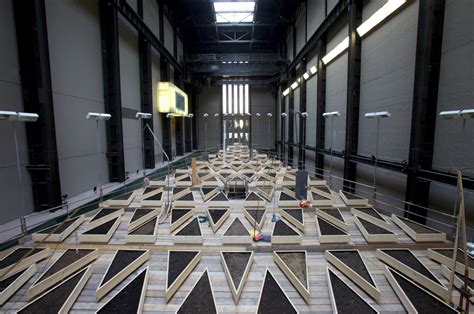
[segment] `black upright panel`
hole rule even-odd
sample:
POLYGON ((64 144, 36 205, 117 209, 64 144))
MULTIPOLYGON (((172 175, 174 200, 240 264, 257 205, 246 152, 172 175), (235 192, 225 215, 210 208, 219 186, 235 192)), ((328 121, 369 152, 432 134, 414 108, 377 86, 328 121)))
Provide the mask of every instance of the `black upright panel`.
POLYGON ((109 173, 109 180, 113 182, 120 182, 125 180, 125 172, 123 142, 122 117, 121 98, 120 73, 119 51, 118 30, 118 18, 116 9, 106 1, 99 1, 100 23, 101 31, 102 55, 103 77, 105 112, 111 114, 111 119, 106 122, 107 146, 107 154, 109 173))
POLYGON ((181 157, 184 153, 184 121, 185 117, 176 117, 175 120, 176 143, 176 155, 181 157))
POLYGON ((317 123, 316 130, 316 149, 317 149, 315 161, 315 173, 318 174, 318 177, 322 177, 323 173, 322 169, 324 169, 324 156, 319 150, 324 149, 325 143, 325 120, 322 115, 326 109, 326 67, 322 61, 322 57, 326 54, 326 36, 322 36, 322 38, 318 41, 317 48, 318 59, 317 64, 317 93, 316 97, 317 101, 316 106, 316 119, 317 123))
MULTIPOLYGON (((299 137, 298 142, 299 146, 298 153, 298 167, 300 170, 305 168, 305 159, 306 155, 304 149, 306 141, 306 119, 300 113, 299 117, 299 132, 298 130, 299 137)), ((300 85, 300 112, 306 112, 307 108, 306 99, 306 80, 302 78, 300 85)), ((300 71, 298 76, 301 77, 306 71, 306 59, 303 60, 300 67, 300 71)))
POLYGON ((58 154, 56 142, 55 122, 51 81, 49 52, 45 8, 44 1, 13 1, 22 89, 24 112, 39 113, 39 120, 34 123, 25 123, 28 146, 29 162, 27 168, 31 176, 34 205, 35 210, 44 210, 61 204, 61 192, 58 162, 58 154))
MULTIPOLYGON (((294 148, 293 146, 295 141, 294 134, 294 123, 295 119, 294 106, 294 93, 293 91, 288 95, 289 99, 289 110, 287 118, 288 120, 288 154, 287 161, 288 165, 293 166, 294 158, 294 148)), ((291 76, 290 82, 294 82, 295 78, 294 72, 291 76)))
MULTIPOLYGON (((418 177, 418 173, 421 169, 430 170, 432 166, 435 126, 436 122, 438 89, 440 69, 443 27, 445 4, 445 0, 420 0, 420 6, 418 20, 418 25, 413 104, 410 145, 406 192, 406 202, 424 206, 428 206, 430 182, 418 177)), ((410 219, 425 223, 426 210, 421 207, 406 205, 407 215, 410 219), (407 214, 411 211, 415 214, 407 214)))
POLYGON ((344 163, 344 190, 351 192, 354 190, 357 177, 357 164, 350 160, 350 156, 357 155, 358 145, 359 116, 360 100, 360 86, 361 64, 361 39, 356 29, 361 24, 362 18, 362 9, 363 5, 362 0, 353 0, 350 5, 349 16, 349 36, 350 40, 348 52, 348 68, 346 124, 345 146, 344 163))

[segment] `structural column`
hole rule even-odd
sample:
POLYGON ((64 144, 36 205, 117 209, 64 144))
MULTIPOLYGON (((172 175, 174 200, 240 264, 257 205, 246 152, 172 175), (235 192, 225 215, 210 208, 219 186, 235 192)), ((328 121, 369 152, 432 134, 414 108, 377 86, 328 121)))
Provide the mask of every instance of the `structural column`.
MULTIPOLYGON (((305 167, 305 159, 306 155, 305 151, 306 135, 306 118, 299 114, 299 145, 298 168, 303 170, 305 167)), ((300 88, 300 112, 306 112, 307 108, 306 99, 306 81, 302 76, 306 71, 306 58, 301 63, 298 77, 302 78, 301 79, 300 88)))
POLYGON ((361 24, 362 18, 362 9, 363 5, 362 0, 354 0, 350 3, 349 10, 349 32, 348 67, 346 125, 344 164, 344 183, 343 190, 353 192, 355 187, 355 182, 357 178, 357 164, 349 159, 353 155, 357 155, 358 145, 360 97, 361 54, 361 39, 356 29, 361 24))
MULTIPOLYGON (((413 101, 410 146, 406 190, 406 202, 426 207, 429 202, 429 196, 430 182, 418 177, 418 170, 430 170, 432 166, 434 139, 437 109, 437 102, 441 57, 443 26, 445 6, 445 0, 420 0, 419 7, 417 42, 413 101)), ((426 209, 416 206, 406 204, 406 216, 411 219, 422 223, 426 223, 426 209), (410 212, 415 213, 410 216, 410 212)))
MULTIPOLYGON (((294 152, 294 148, 293 146, 295 141, 294 138, 294 120, 295 116, 294 107, 294 93, 293 91, 288 95, 289 99, 289 110, 287 118, 288 120, 288 162, 287 160, 288 165, 293 166, 294 152)), ((295 78, 294 71, 291 75, 290 82, 294 82, 295 78)))
POLYGON ((317 62, 317 79, 316 112, 316 145, 315 168, 315 172, 321 179, 324 173, 322 169, 324 169, 324 154, 320 151, 324 149, 325 143, 325 120, 322 115, 326 110, 326 67, 322 61, 322 57, 326 54, 326 37, 324 34, 320 39, 317 44, 317 53, 318 57, 317 62))
POLYGON ((54 111, 52 91, 46 17, 44 1, 13 1, 18 50, 22 89, 24 111, 38 113, 39 117, 37 123, 25 123, 29 157, 29 164, 26 168, 31 175, 34 205, 35 210, 42 210, 61 205, 61 192, 56 139, 54 111))

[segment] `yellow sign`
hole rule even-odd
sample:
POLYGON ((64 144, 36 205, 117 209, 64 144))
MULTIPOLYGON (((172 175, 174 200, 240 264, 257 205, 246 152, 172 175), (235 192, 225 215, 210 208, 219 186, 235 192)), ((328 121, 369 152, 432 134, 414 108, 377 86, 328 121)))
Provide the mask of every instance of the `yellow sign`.
POLYGON ((188 113, 188 97, 186 93, 172 83, 168 82, 158 82, 158 105, 158 112, 165 113, 171 113, 177 116, 186 116, 188 113))

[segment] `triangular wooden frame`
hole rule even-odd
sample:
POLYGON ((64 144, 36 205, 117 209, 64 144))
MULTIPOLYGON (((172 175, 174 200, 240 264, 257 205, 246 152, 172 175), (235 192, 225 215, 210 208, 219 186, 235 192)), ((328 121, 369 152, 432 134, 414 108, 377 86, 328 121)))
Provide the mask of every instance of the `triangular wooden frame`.
POLYGON ((228 208, 224 208, 210 207, 212 208, 207 208, 206 211, 209 218, 209 222, 210 226, 214 233, 216 233, 218 230, 227 219, 230 215, 230 209, 228 208), (222 210, 226 212, 219 218, 217 222, 214 222, 210 211, 212 211, 213 210, 222 210))
POLYGON ((117 229, 121 223, 121 216, 120 216, 108 221, 107 221, 100 225, 90 229, 85 230, 83 233, 78 235, 78 240, 82 243, 86 242, 93 243, 108 243, 117 229), (99 227, 103 225, 111 223, 113 220, 113 223, 105 234, 99 233, 91 233, 94 229, 99 227))
POLYGON ((321 244, 332 243, 349 243, 351 240, 351 234, 333 224, 330 222, 325 220, 325 219, 315 216, 316 221, 317 233, 319 241, 321 244), (322 235, 319 221, 323 221, 323 223, 326 223, 338 230, 342 232, 344 234, 329 235, 331 234, 323 234, 322 235))
POLYGON ((309 278, 309 274, 307 258, 307 253, 305 250, 287 251, 283 251, 279 250, 277 251, 273 251, 273 259, 274 261, 299 293, 305 301, 307 303, 311 302, 310 301, 309 278), (306 277, 307 287, 304 285, 280 256, 279 254, 284 253, 302 253, 303 252, 305 257, 306 277))
POLYGON ((147 207, 145 208, 141 207, 135 209, 128 223, 127 228, 129 232, 133 230, 147 222, 153 218, 159 215, 162 209, 162 207, 155 208, 151 208, 147 207), (144 215, 138 218, 133 221, 132 220, 136 214, 140 211, 145 210, 145 209, 149 209, 151 210, 144 215))
POLYGON ((221 261, 226 277, 228 283, 235 303, 237 304, 240 298, 242 292, 244 288, 246 282, 253 262, 253 258, 254 252, 250 251, 221 251, 221 261), (238 253, 245 254, 249 254, 249 257, 245 267, 245 269, 238 287, 235 287, 235 285, 226 261, 223 254, 240 254, 238 253))
POLYGON ((278 220, 280 221, 274 223, 272 231, 271 242, 273 244, 301 244, 302 240, 302 236, 297 229, 283 219, 278 220), (295 235, 274 235, 275 227, 278 222, 282 222, 283 223, 295 232, 295 235))
POLYGON ((125 241, 128 243, 154 243, 156 240, 158 227, 159 223, 158 216, 156 216, 145 222, 142 225, 138 226, 134 229, 129 231, 125 237, 125 241), (154 229, 152 234, 136 234, 136 231, 148 224, 154 224, 154 229))
MULTIPOLYGON (((209 284, 212 297, 214 305, 214 309, 214 313, 218 313, 215 297, 211 280, 210 279, 208 268, 206 268, 201 274, 199 277, 199 278, 194 284, 183 300, 178 309, 176 313, 180 313, 180 311, 182 307, 193 292, 196 286, 200 281, 203 277, 205 274, 208 278, 209 284)), ((213 312, 207 312, 208 314, 212 314, 213 312)))
POLYGON ((385 227, 381 223, 375 226, 391 233, 370 233, 363 224, 364 220, 370 224, 374 224, 370 221, 368 221, 361 217, 354 216, 354 220, 355 224, 358 228, 368 243, 375 243, 398 242, 398 234, 397 234, 385 227))
POLYGON ((161 207, 166 199, 164 196, 166 192, 163 188, 156 188, 155 190, 147 193, 143 195, 140 201, 140 206, 143 207, 161 207), (161 193, 161 198, 157 199, 149 199, 159 194, 161 193))
POLYGON ((348 224, 338 207, 323 207, 321 208, 316 208, 316 214, 317 216, 322 218, 336 226, 343 230, 347 232, 348 230, 348 224), (338 219, 335 217, 329 214, 324 210, 326 209, 337 210, 341 216, 342 220, 338 219))
POLYGON ((391 217, 392 221, 402 229, 406 233, 416 242, 442 242, 446 240, 446 234, 444 233, 424 225, 415 222, 410 220, 410 222, 421 226, 427 229, 433 230, 433 233, 419 233, 417 232, 404 222, 404 218, 398 216, 392 213, 391 217))
POLYGON ((33 234, 32 235, 32 240, 39 242, 61 242, 64 240, 75 230, 83 223, 85 219, 84 215, 74 217, 66 220, 53 226, 45 228, 33 234), (70 221, 75 221, 64 230, 60 232, 56 232, 49 234, 49 230, 54 231, 58 227, 64 223, 68 223, 70 221))
POLYGON ((230 224, 223 232, 221 239, 224 244, 251 244, 253 240, 250 234, 248 227, 246 227, 243 221, 237 216, 236 215, 230 224), (227 231, 233 226, 236 221, 240 221, 240 222, 244 227, 247 231, 247 236, 239 235, 240 236, 232 235, 226 235, 227 231))
POLYGON ((85 228, 84 232, 90 230, 99 226, 109 221, 122 216, 124 212, 124 208, 101 208, 88 222, 85 228), (111 211, 110 213, 99 218, 97 218, 101 213, 103 211, 111 211))
POLYGON ((35 263, 25 269, 21 270, 8 274, 5 278, 1 278, 0 283, 12 277, 17 275, 18 273, 23 272, 0 292, 0 307, 7 302, 9 298, 10 298, 33 276, 34 276, 37 270, 36 263, 35 263))
POLYGON ((174 243, 178 243, 189 244, 189 243, 196 244, 202 244, 203 240, 202 231, 201 226, 197 217, 194 217, 182 225, 174 232, 172 236, 174 243), (200 231, 200 235, 179 235, 180 232, 189 225, 194 222, 195 221, 196 221, 200 231))
POLYGON ((364 206, 362 207, 351 207, 350 210, 353 215, 356 216, 360 217, 368 221, 378 225, 383 224, 387 226, 390 226, 390 222, 387 217, 386 217, 374 208, 375 207, 369 206, 364 206), (381 219, 379 219, 373 216, 362 211, 364 208, 368 208, 373 209, 375 213, 379 215, 381 219))
POLYGON ((170 232, 173 232, 181 226, 187 221, 194 216, 194 207, 188 207, 190 208, 182 207, 173 207, 170 214, 170 232), (189 211, 175 221, 173 223, 172 219, 173 211, 176 210, 186 210, 189 209, 189 211))
POLYGON ((111 199, 107 200, 102 203, 106 206, 110 206, 115 207, 113 206, 125 207, 129 207, 129 206, 137 195, 139 191, 137 190, 133 190, 135 191, 130 191, 111 199), (122 199, 123 195, 129 195, 126 199, 122 199))
MULTIPOLYGON (((441 254, 436 250, 454 250, 451 248, 429 248, 427 251, 427 256, 431 259, 443 265, 448 266, 452 269, 452 253, 450 257, 441 254)), ((464 263, 457 260, 455 268, 456 272, 464 276, 465 268, 464 263)), ((469 266, 469 279, 474 280, 474 268, 469 266)), ((457 253, 458 259, 464 256, 464 251, 458 248, 458 255, 457 253)), ((469 262, 474 260, 474 258, 468 255, 469 262)))
POLYGON ((289 222, 303 233, 304 233, 304 212, 302 208, 298 207, 288 208, 284 208, 280 207, 279 210, 280 215, 284 218, 289 222), (297 219, 287 212, 286 210, 290 210, 288 209, 295 210, 300 210, 301 212, 302 218, 302 222, 297 219))
POLYGON ((168 303, 179 288, 194 269, 200 261, 202 254, 200 250, 193 251, 185 250, 168 250, 167 257, 166 279, 165 282, 165 302, 168 303), (170 262, 170 252, 196 252, 196 254, 177 277, 171 285, 168 285, 169 262, 170 262))
POLYGON ((265 313, 259 311, 262 298, 263 290, 265 286, 266 276, 270 275, 276 283, 281 292, 283 293, 287 300, 294 310, 296 314, 300 313, 293 303, 281 286, 279 282, 278 282, 273 274, 268 267, 267 267, 265 271, 264 277, 260 291, 257 306, 257 313, 265 313))
POLYGON ((345 191, 340 190, 339 193, 340 196, 346 205, 351 206, 368 206, 369 204, 367 199, 361 197, 351 193, 349 193, 345 191), (356 198, 350 199, 352 198, 348 198, 346 194, 354 195, 356 198))
POLYGON ((25 250, 25 254, 13 263, 1 269, 0 270, 0 278, 5 277, 8 273, 8 275, 12 274, 29 267, 29 266, 49 257, 53 252, 49 248, 41 247, 31 248, 33 247, 17 247, 4 256, 0 261, 4 261, 11 256, 18 250, 25 250), (33 249, 39 249, 40 251, 30 254, 27 258, 23 257, 33 249))
POLYGON ((265 208, 244 208, 244 215, 245 217, 249 222, 253 229, 261 230, 262 227, 265 222, 265 216, 267 212, 267 209, 265 208), (260 223, 257 223, 254 218, 248 211, 249 210, 257 210, 261 211, 262 214, 260 223))

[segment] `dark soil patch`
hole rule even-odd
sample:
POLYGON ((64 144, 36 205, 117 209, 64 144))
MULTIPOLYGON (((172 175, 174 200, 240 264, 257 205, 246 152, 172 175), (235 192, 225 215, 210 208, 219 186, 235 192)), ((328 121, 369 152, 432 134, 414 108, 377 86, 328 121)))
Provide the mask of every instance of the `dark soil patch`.
POLYGON ((331 194, 331 190, 326 186, 321 186, 323 187, 315 187, 316 189, 326 193, 329 194, 331 194))
POLYGON ((331 271, 329 271, 329 275, 330 279, 336 307, 339 313, 376 313, 361 297, 352 290, 340 279, 331 271))
POLYGON ((29 313, 33 314, 42 313, 58 313, 61 308, 69 297, 72 292, 86 271, 86 267, 68 280, 65 281, 61 284, 43 296, 32 303, 27 307, 17 313, 29 313))
POLYGON ((208 209, 208 211, 212 220, 212 221, 215 225, 224 215, 228 210, 229 209, 208 209))
POLYGON ((258 224, 259 224, 263 221, 262 220, 264 217, 265 210, 257 209, 246 209, 246 210, 250 215, 256 222, 258 224))
POLYGON ((369 234, 392 234, 394 233, 384 228, 378 226, 362 218, 358 217, 358 218, 360 222, 369 234))
POLYGON ((262 289, 260 300, 257 311, 257 313, 262 314, 277 313, 283 313, 287 314, 292 313, 297 313, 297 312, 287 297, 278 285, 276 281, 273 277, 270 272, 267 271, 262 289))
MULTIPOLYGON (((453 254, 453 249, 432 249, 432 250, 449 258, 452 260, 453 254)), ((462 263, 464 266, 464 252, 460 249, 458 249, 457 258, 457 262, 462 263)), ((474 267, 474 259, 468 255, 468 263, 470 268, 474 267)))
POLYGON ((183 196, 176 200, 179 201, 194 201, 193 193, 191 192, 189 192, 189 193, 183 196))
POLYGON ((114 198, 112 199, 115 200, 127 200, 131 197, 134 192, 132 191, 133 192, 129 192, 114 198))
POLYGON ((296 200, 295 198, 283 192, 281 192, 279 200, 282 201, 289 201, 296 200))
POLYGON ((442 285, 440 281, 433 275, 429 271, 413 254, 410 250, 406 249, 399 249, 395 250, 381 250, 383 252, 404 264, 438 284, 442 285))
POLYGON ((185 177, 177 181, 180 182, 190 182, 191 180, 191 178, 189 177, 185 177))
POLYGON ((172 285, 177 278, 185 269, 190 263, 193 259, 199 252, 193 251, 170 251, 169 253, 168 270, 167 277, 168 289, 172 285))
POLYGON ((201 232, 199 225, 198 219, 196 217, 175 235, 184 236, 200 236, 202 235, 201 232))
POLYGON ((113 314, 122 313, 137 313, 138 308, 143 287, 147 270, 143 271, 136 277, 126 286, 97 313, 109 313, 113 314))
POLYGON ((330 207, 326 208, 319 208, 320 211, 324 212, 329 215, 335 218, 340 221, 345 223, 345 222, 338 208, 330 207))
POLYGON ((228 198, 221 192, 220 192, 210 200, 210 202, 219 201, 228 201, 228 198))
MULTIPOLYGON (((20 260, 27 255, 27 253, 32 249, 28 248, 18 248, 3 259, 0 262, 0 269, 3 269, 16 263, 20 260)), ((37 248, 32 251, 28 256, 29 257, 30 257, 44 250, 44 248, 37 248)))
POLYGON ((360 208, 353 208, 356 209, 356 210, 371 216, 384 222, 386 221, 384 219, 374 208, 370 207, 362 207, 360 208))
POLYGON ((114 224, 120 217, 118 217, 105 223, 94 228, 83 233, 84 234, 95 234, 104 235, 108 233, 114 224))
POLYGON ((249 233, 245 227, 242 223, 239 218, 238 218, 234 220, 231 225, 227 230, 224 235, 225 236, 249 236, 249 233))
POLYGON ((145 198, 145 200, 147 200, 160 201, 162 198, 163 192, 159 192, 159 193, 153 195, 145 198))
POLYGON ((273 230, 273 235, 276 236, 299 236, 299 234, 294 230, 286 223, 282 220, 280 220, 276 222, 273 230))
POLYGON ((250 178, 255 174, 251 173, 243 173, 243 175, 244 175, 248 178, 250 178))
POLYGON ((0 293, 2 292, 9 286, 24 273, 27 269, 23 269, 25 270, 20 271, 13 275, 3 280, 0 280, 0 293))
POLYGON ((318 218, 318 225, 321 235, 345 235, 348 233, 346 233, 340 229, 323 219, 322 218, 318 218))
POLYGON ((150 208, 137 208, 134 213, 130 221, 131 222, 133 222, 155 210, 156 209, 150 208))
POLYGON ((156 188, 150 187, 149 187, 145 188, 145 189, 142 194, 143 194, 143 195, 154 191, 160 188, 158 187, 154 187, 156 188))
POLYGON ((373 286, 375 287, 375 284, 370 275, 358 251, 354 250, 341 251, 335 250, 329 252, 355 272, 373 286))
POLYGON ((415 308, 419 313, 455 313, 457 312, 450 308, 444 303, 435 298, 430 294, 416 286, 411 282, 404 277, 390 269, 389 269, 391 273, 406 295, 415 308))
POLYGON ((346 191, 341 191, 347 199, 353 200, 362 199, 364 198, 350 193, 344 192, 346 191))
POLYGON ((112 208, 103 208, 97 213, 91 221, 95 221, 101 218, 105 217, 118 211, 122 209, 112 208))
POLYGON ((258 177, 260 178, 256 181, 260 182, 264 182, 266 181, 270 182, 272 180, 267 179, 264 177, 258 177))
POLYGON ((171 214, 171 223, 173 223, 175 222, 186 214, 192 209, 188 208, 173 208, 171 214))
POLYGON ((57 224, 53 226, 48 228, 41 231, 42 234, 49 234, 49 232, 54 231, 52 234, 60 234, 77 221, 77 220, 80 216, 64 221, 63 223, 57 224), (56 230, 54 229, 57 228, 56 230))
POLYGON ((223 252, 222 254, 226 265, 228 269, 233 282, 234 286, 236 290, 238 289, 243 277, 246 268, 250 258, 251 254, 250 252, 223 252))
POLYGON ((129 234, 134 235, 152 235, 154 234, 156 225, 157 217, 155 217, 134 230, 129 234))
POLYGON ((313 200, 328 200, 328 198, 319 194, 312 192, 312 196, 313 200))
POLYGON ((252 192, 247 196, 246 201, 263 201, 258 195, 253 192, 252 192))
POLYGON ((202 188, 201 189, 201 190, 204 196, 205 195, 206 195, 213 191, 216 188, 212 187, 204 187, 202 188))
POLYGON ((207 271, 205 271, 188 296, 184 301, 177 313, 207 313, 205 314, 217 313, 216 309, 209 277, 207 271))
POLYGON ((108 269, 107 273, 105 274, 104 278, 101 283, 101 286, 106 283, 126 267, 135 260, 145 253, 145 251, 129 250, 118 250, 108 269))
POLYGON ((287 213, 295 219, 301 223, 303 223, 303 212, 301 208, 290 208, 288 209, 283 209, 283 211, 287 213))
MULTIPOLYGON (((230 173, 220 173, 221 176, 225 178, 226 178, 230 175, 232 174, 230 173)), ((228 168, 227 170, 229 170, 228 168)))
POLYGON ((298 251, 294 252, 276 252, 278 255, 292 272, 305 287, 308 288, 307 277, 307 272, 306 255, 304 251, 298 251))
POLYGON ((211 177, 205 181, 209 181, 214 182, 218 180, 214 177, 211 177))
POLYGON ((417 223, 407 219, 397 216, 403 222, 410 228, 419 234, 432 234, 434 233, 439 234, 440 232, 436 230, 429 228, 417 223))
POLYGON ((76 252, 76 249, 69 249, 41 276, 39 280, 38 278, 37 284, 38 283, 49 277, 54 274, 62 270, 73 263, 81 259, 94 251, 90 249, 78 249, 76 252))
POLYGON ((178 194, 178 193, 183 191, 184 190, 188 188, 185 187, 174 187, 173 190, 173 194, 178 194))

